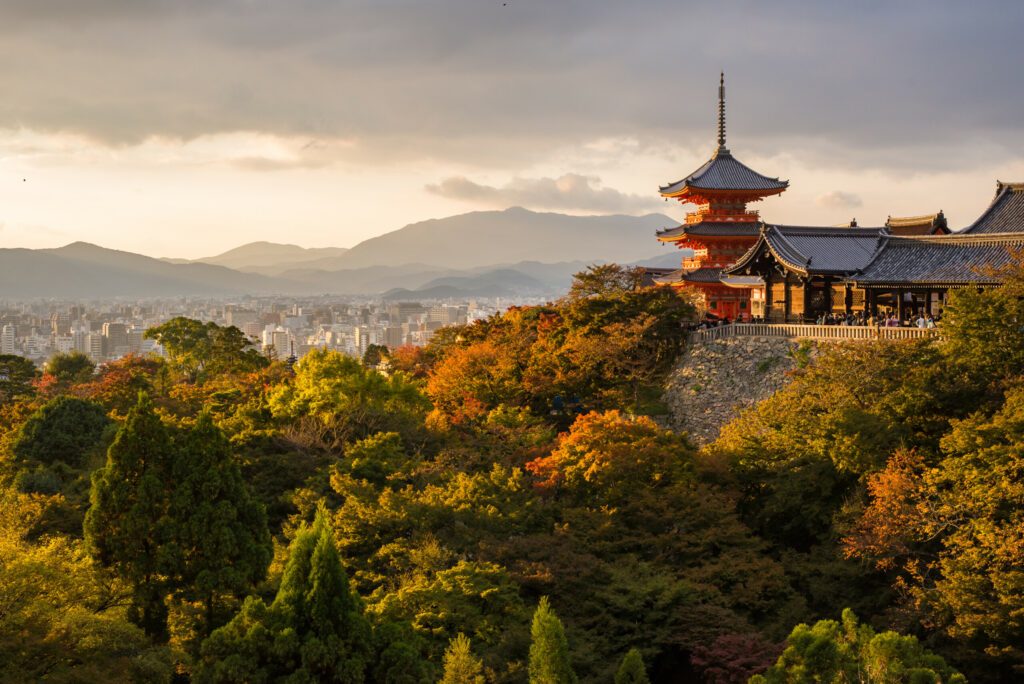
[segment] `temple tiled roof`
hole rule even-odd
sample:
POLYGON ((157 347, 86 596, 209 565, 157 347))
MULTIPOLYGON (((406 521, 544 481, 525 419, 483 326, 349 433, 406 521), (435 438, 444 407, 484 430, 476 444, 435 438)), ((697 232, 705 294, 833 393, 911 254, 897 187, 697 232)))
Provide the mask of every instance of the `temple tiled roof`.
POLYGON ((1024 183, 1005 183, 997 181, 997 192, 991 204, 975 222, 960 232, 962 234, 1012 233, 1024 232, 1024 183))
POLYGON ((931 235, 949 233, 948 224, 942 210, 934 214, 906 217, 889 217, 886 223, 886 227, 891 235, 931 235))
POLYGON ((738 222, 734 223, 720 222, 701 222, 693 224, 685 224, 671 228, 667 228, 657 232, 658 239, 662 241, 669 241, 680 236, 691 235, 700 236, 705 235, 750 237, 758 235, 762 224, 758 222, 738 222))
POLYGON ((836 275, 845 276, 859 271, 870 263, 882 245, 886 232, 884 228, 834 227, 808 227, 773 225, 764 225, 757 243, 732 266, 724 272, 729 275, 745 275, 751 272, 750 267, 761 253, 768 251, 787 268, 804 275, 836 275))
POLYGON ((719 283, 721 278, 721 269, 717 267, 706 267, 708 268, 688 269, 678 269, 663 275, 654 277, 654 281, 659 284, 672 284, 681 282, 710 284, 719 283))
POLYGON ((988 285, 998 284, 999 280, 988 271, 1003 266, 1011 261, 1013 251, 1024 249, 1024 232, 1018 233, 967 235, 962 233, 940 236, 895 236, 887 238, 877 257, 859 273, 849 278, 859 287, 875 287, 895 285, 943 286, 988 285))
POLYGON ((676 182, 660 188, 661 195, 669 196, 677 194, 688 188, 695 190, 721 190, 750 191, 770 193, 780 192, 788 187, 788 181, 781 180, 764 176, 754 171, 734 158, 728 150, 720 146, 712 158, 691 174, 676 182))

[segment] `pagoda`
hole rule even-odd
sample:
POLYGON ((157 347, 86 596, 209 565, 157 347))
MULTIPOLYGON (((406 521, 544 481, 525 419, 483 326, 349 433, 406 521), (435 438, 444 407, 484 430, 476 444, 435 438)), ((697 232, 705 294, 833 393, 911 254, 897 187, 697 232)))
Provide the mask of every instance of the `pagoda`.
POLYGON ((757 279, 723 276, 722 269, 733 264, 757 242, 762 225, 757 211, 748 210, 747 204, 786 191, 789 182, 759 174, 737 160, 726 146, 724 71, 720 80, 718 110, 718 145, 711 158, 691 174, 678 181, 660 188, 660 195, 695 205, 696 210, 687 214, 684 224, 658 232, 658 240, 664 243, 674 243, 678 248, 694 250, 692 257, 683 259, 681 268, 654 278, 655 282, 679 288, 696 288, 703 297, 709 315, 720 318, 745 320, 760 314, 752 307, 752 294, 761 294, 761 282, 757 279))

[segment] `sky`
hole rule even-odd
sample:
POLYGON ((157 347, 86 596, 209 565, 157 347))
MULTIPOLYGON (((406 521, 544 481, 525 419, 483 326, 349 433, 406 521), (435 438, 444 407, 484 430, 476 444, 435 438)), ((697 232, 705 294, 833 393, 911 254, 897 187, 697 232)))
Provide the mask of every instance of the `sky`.
POLYGON ((719 71, 726 71, 729 149, 761 174, 789 179, 790 190, 756 205, 766 220, 783 223, 880 225, 888 217, 944 211, 954 228, 969 224, 991 200, 997 180, 1024 181, 1024 2, 881 1, 833 2, 530 0, 0 0, 0 247, 54 247, 80 240, 155 256, 198 258, 256 240, 341 248, 416 221, 509 206, 577 214, 662 212, 678 222, 687 209, 659 199, 658 187, 693 172, 714 150, 719 71))

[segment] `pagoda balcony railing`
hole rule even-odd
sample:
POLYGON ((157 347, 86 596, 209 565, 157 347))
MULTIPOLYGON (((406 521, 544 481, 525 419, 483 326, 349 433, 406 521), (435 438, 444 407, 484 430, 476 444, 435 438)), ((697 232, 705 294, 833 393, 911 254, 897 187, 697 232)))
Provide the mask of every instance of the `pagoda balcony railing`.
POLYGON ((719 223, 747 223, 759 221, 759 211, 747 211, 741 212, 722 210, 704 210, 702 211, 686 213, 686 223, 690 225, 704 222, 719 223))
POLYGON ((932 328, 857 326, 798 324, 746 323, 735 323, 689 332, 689 342, 695 344, 738 337, 761 337, 826 340, 876 340, 880 339, 897 340, 930 338, 940 336, 940 330, 932 328))

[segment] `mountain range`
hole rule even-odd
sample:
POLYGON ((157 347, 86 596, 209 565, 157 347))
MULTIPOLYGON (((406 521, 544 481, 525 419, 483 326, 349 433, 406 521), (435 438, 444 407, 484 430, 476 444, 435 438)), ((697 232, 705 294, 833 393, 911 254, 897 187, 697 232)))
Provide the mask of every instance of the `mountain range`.
POLYGON ((574 273, 590 264, 611 262, 663 266, 679 264, 679 251, 664 248, 658 258, 654 232, 673 221, 664 215, 630 216, 572 216, 513 208, 503 211, 477 212, 420 222, 365 241, 349 249, 331 247, 307 249, 294 245, 253 242, 214 256, 194 260, 153 258, 79 242, 55 249, 0 249, 0 298, 150 297, 259 294, 324 294, 383 295, 389 298, 416 298, 546 296, 564 293, 574 273))

